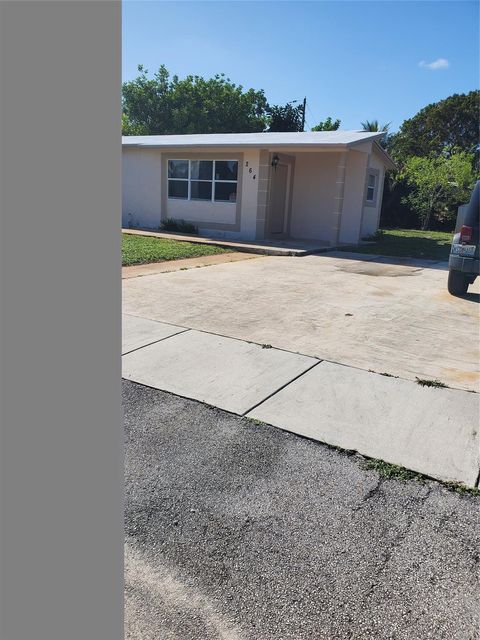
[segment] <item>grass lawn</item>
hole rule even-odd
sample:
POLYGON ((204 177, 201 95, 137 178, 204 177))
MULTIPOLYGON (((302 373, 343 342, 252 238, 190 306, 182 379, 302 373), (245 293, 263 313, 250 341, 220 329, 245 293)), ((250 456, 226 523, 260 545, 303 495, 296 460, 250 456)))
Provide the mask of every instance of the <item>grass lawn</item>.
POLYGON ((439 260, 448 260, 453 236, 453 232, 426 231, 403 229, 395 229, 391 230, 383 230, 381 236, 372 244, 353 249, 353 251, 360 253, 419 258, 439 260))
POLYGON ((231 251, 215 246, 152 237, 128 234, 122 233, 122 265, 125 266, 170 260, 190 258, 225 253, 231 251))

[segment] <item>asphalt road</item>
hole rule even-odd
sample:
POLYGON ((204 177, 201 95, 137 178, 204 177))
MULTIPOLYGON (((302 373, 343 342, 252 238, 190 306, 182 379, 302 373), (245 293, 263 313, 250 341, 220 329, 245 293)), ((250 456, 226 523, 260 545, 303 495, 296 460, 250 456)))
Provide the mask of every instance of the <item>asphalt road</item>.
POLYGON ((436 482, 381 480, 376 472, 362 469, 362 460, 266 425, 260 425, 207 406, 124 381, 126 452, 126 572, 126 639, 131 640, 289 640, 383 639, 408 640, 476 640, 480 637, 479 568, 480 498, 452 493, 436 482))

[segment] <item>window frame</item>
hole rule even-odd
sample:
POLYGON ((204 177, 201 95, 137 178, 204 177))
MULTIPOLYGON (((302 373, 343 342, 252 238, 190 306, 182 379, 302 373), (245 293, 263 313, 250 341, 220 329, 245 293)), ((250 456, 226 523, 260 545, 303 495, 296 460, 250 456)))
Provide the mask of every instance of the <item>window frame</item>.
POLYGON ((238 201, 238 190, 240 166, 240 160, 231 158, 222 159, 200 158, 188 158, 168 157, 166 162, 167 184, 167 199, 194 202, 209 202, 212 204, 223 204, 236 205, 238 201), (235 162, 237 166, 237 176, 236 180, 224 180, 216 179, 216 175, 215 168, 216 162, 235 162), (212 163, 212 178, 208 180, 206 179, 193 179, 191 168, 192 162, 201 162, 203 161, 212 163), (219 200, 215 199, 215 183, 228 184, 236 184, 236 195, 235 200, 219 200), (192 198, 191 193, 191 182, 204 182, 212 184, 212 194, 211 199, 192 198), (169 176, 169 163, 172 161, 180 161, 188 163, 188 169, 187 178, 174 178, 169 176), (177 197, 169 195, 169 181, 180 181, 187 182, 188 187, 187 192, 187 198, 177 197))
POLYGON ((365 184, 365 189, 364 202, 365 206, 373 207, 377 207, 377 199, 378 193, 379 177, 380 173, 378 169, 372 168, 367 169, 365 184), (369 190, 373 187, 369 185, 369 181, 370 177, 374 177, 373 193, 372 200, 368 199, 368 194, 369 190))

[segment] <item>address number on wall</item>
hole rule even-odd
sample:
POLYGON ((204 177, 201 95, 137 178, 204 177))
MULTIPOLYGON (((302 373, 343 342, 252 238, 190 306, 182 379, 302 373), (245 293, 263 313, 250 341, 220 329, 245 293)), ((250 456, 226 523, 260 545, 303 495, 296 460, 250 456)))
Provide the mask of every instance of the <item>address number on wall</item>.
MULTIPOLYGON (((249 174, 253 174, 252 177, 253 180, 257 179, 256 178, 256 174, 253 173, 253 169, 251 166, 249 169, 249 174)), ((247 160, 245 163, 245 167, 249 168, 249 163, 247 160)))

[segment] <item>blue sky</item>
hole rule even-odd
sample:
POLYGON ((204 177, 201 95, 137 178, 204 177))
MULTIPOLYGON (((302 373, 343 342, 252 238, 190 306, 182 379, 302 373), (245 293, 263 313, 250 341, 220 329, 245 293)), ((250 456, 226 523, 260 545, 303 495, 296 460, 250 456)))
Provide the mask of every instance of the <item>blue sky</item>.
POLYGON ((465 93, 479 86, 478 3, 459 0, 454 2, 442 1, 313 2, 287 1, 254 2, 244 1, 174 2, 123 0, 123 80, 135 78, 140 62, 152 73, 163 63, 172 74, 211 76, 222 71, 234 82, 247 88, 264 89, 270 104, 281 104, 307 96, 307 125, 312 126, 329 115, 342 120, 341 129, 358 129, 362 120, 376 118, 382 122, 391 122, 391 130, 396 130, 404 119, 413 116, 421 107, 456 93, 465 93))

